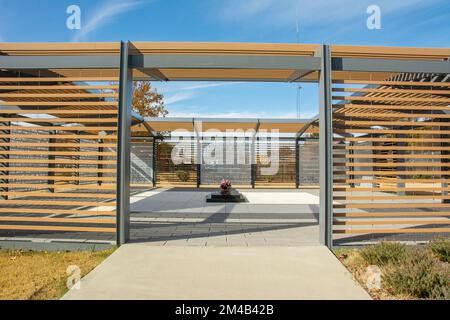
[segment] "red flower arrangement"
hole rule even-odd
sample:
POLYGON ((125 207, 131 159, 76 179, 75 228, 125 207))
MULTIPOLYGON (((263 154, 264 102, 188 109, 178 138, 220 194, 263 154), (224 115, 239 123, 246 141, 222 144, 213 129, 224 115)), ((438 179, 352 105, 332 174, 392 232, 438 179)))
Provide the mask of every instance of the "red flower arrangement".
POLYGON ((226 179, 222 179, 221 183, 220 184, 220 188, 222 193, 226 193, 230 190, 232 185, 230 180, 226 179))

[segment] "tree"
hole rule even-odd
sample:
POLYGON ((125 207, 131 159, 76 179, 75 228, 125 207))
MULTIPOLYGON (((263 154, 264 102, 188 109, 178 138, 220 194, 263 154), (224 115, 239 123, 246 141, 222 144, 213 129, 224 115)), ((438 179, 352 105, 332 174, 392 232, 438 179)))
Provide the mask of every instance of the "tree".
POLYGON ((152 87, 151 82, 149 81, 139 81, 134 84, 132 99, 132 107, 134 111, 143 117, 162 117, 167 116, 168 112, 165 107, 164 102, 164 98, 162 94, 158 93, 156 89, 152 87))

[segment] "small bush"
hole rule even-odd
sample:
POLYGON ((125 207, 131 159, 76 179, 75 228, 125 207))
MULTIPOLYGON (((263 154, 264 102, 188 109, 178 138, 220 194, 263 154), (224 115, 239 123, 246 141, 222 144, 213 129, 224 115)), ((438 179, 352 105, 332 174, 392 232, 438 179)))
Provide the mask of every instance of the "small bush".
POLYGON ((384 268, 382 277, 383 283, 388 291, 395 295, 404 295, 417 298, 428 299, 450 299, 450 269, 448 265, 441 263, 434 258, 427 250, 417 248, 408 250, 407 254, 403 256, 402 263, 388 265, 384 268))
POLYGON ((371 265, 376 265, 380 267, 389 264, 395 264, 403 260, 407 252, 407 249, 405 245, 398 243, 384 242, 375 245, 367 246, 361 250, 361 255, 365 261, 371 265))
POLYGON ((187 182, 189 179, 189 173, 186 171, 178 171, 177 174, 178 179, 183 182, 187 182))
POLYGON ((450 239, 439 239, 441 240, 436 240, 432 241, 428 244, 428 248, 442 261, 447 263, 450 262, 450 239))

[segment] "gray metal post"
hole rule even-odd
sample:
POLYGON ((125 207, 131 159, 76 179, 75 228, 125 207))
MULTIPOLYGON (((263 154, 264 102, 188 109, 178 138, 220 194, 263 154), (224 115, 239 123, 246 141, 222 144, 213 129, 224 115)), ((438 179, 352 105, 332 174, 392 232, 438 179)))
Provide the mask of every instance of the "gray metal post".
POLYGON ((295 140, 295 173, 296 171, 295 180, 296 188, 298 189, 300 185, 300 172, 299 168, 300 162, 300 156, 299 152, 300 152, 299 144, 299 140, 297 137, 295 140))
POLYGON ((319 143, 320 147, 319 152, 320 182, 320 201, 319 224, 319 234, 320 242, 328 247, 332 247, 332 226, 333 204, 333 148, 332 144, 333 136, 332 107, 331 86, 332 86, 331 77, 331 55, 329 46, 323 44, 321 52, 321 69, 319 83, 319 143))
POLYGON ((132 70, 129 66, 129 42, 121 42, 119 80, 119 96, 118 119, 118 139, 117 162, 117 214, 117 225, 116 238, 117 246, 126 243, 129 239, 130 217, 130 156, 131 134, 131 105, 133 78, 132 77, 132 70))
POLYGON ((152 152, 152 181, 153 187, 156 187, 157 179, 156 173, 157 167, 157 141, 155 137, 153 137, 152 152))

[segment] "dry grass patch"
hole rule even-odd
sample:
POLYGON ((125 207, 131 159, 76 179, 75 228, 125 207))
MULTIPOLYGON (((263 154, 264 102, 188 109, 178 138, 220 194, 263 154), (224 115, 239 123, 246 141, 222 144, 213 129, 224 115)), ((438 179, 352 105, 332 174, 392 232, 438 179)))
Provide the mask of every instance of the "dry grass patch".
POLYGON ((432 241, 426 246, 408 246, 397 243, 390 243, 384 242, 371 246, 367 246, 361 249, 338 249, 334 252, 340 260, 374 299, 450 299, 450 267, 448 261, 448 254, 450 246, 449 239, 432 241), (379 277, 379 285, 372 286, 373 274, 369 271, 375 268, 382 272, 379 277))
POLYGON ((81 276, 84 276, 100 263, 114 251, 113 249, 102 251, 83 251, 61 252, 0 250, 0 300, 10 299, 33 300, 56 299, 60 298, 67 290, 66 285, 67 276, 66 271, 69 265, 75 265, 79 267, 81 272, 81 276))

